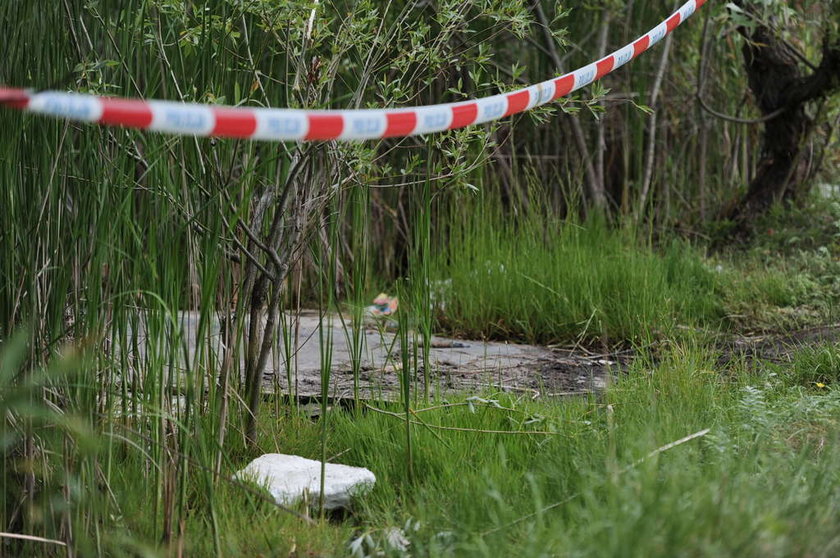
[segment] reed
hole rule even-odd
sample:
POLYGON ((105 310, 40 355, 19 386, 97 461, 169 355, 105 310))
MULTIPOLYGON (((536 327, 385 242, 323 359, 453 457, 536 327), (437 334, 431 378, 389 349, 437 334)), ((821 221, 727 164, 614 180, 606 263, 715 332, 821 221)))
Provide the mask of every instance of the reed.
MULTIPOLYGON (((753 130, 715 121, 702 123, 710 149, 702 160, 690 156, 698 121, 685 107, 701 31, 688 26, 679 34, 661 96, 649 209, 639 229, 623 229, 622 218, 636 208, 644 170, 645 111, 658 57, 645 57, 595 90, 560 106, 511 121, 431 137, 355 145, 292 145, 180 138, 71 124, 2 111, 0 118, 0 442, 3 446, 0 556, 342 554, 357 535, 409 523, 414 555, 575 552, 656 554, 695 544, 706 554, 729 549, 804 554, 834 545, 833 449, 819 438, 835 431, 835 391, 795 394, 791 386, 744 390, 758 381, 745 369, 726 380, 710 374, 709 347, 676 349, 652 375, 654 354, 604 397, 614 407, 614 464, 629 464, 665 443, 710 426, 714 435, 603 484, 606 458, 603 401, 527 402, 499 394, 481 394, 488 404, 454 398, 454 411, 438 400, 429 352, 434 331, 523 340, 626 342, 669 337, 678 325, 726 327, 732 301, 787 305, 799 302, 802 289, 785 289, 780 271, 752 279, 712 272, 697 246, 667 239, 659 225, 678 222, 695 228, 698 166, 708 169, 703 191, 708 209, 722 204, 740 184, 758 147, 753 130), (369 466, 381 479, 374 492, 360 501, 355 521, 309 524, 230 476, 249 460, 267 450, 369 466), (400 402, 380 404, 386 415, 359 405, 350 413, 330 409, 332 319, 347 306, 356 402, 364 350, 364 306, 381 286, 394 284, 403 302, 389 361, 400 363, 400 402), (320 418, 313 422, 298 411, 296 359, 299 334, 294 318, 306 304, 322 309, 320 418), (600 161, 608 209, 587 221, 580 151, 569 131, 570 118, 578 122, 585 145, 600 161), (284 363, 286 391, 263 405, 264 370, 270 360, 284 363), (554 516, 540 507, 572 495, 577 499, 554 516), (700 519, 688 523, 686 501, 700 519), (509 479, 527 476, 528 490, 509 479), (8 532, 46 540, 11 539, 8 532), (539 512, 536 521, 509 522, 539 512)), ((663 2, 607 4, 567 12, 542 4, 550 30, 522 2, 279 2, 123 0, 40 2, 10 0, 0 3, 0 84, 234 105, 323 108, 424 104, 499 92, 519 82, 543 79, 564 65, 588 62, 594 35, 610 9, 616 42, 626 42, 672 7, 663 2)), ((717 89, 705 92, 716 107, 736 113, 741 105, 735 59, 721 40, 708 47, 717 89)), ((831 371, 831 351, 814 361, 831 371)))

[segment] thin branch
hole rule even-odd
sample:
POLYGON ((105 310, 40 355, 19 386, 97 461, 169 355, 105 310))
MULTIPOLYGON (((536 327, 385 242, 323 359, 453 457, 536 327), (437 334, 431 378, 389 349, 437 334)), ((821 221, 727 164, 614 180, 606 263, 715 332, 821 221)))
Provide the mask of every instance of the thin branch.
POLYGON ((789 42, 780 36, 779 39, 782 45, 793 55, 797 58, 804 64, 814 71, 818 71, 818 66, 813 63, 802 53, 797 49, 789 42))
POLYGON ((665 40, 651 93, 650 106, 654 109, 650 116, 648 135, 648 140, 646 148, 644 171, 642 185, 636 217, 637 223, 644 213, 653 179, 655 157, 656 137, 658 114, 657 106, 662 83, 667 65, 673 36, 669 34, 665 40))
POLYGON ((33 542, 37 542, 44 543, 53 544, 61 546, 68 546, 64 542, 57 540, 49 539, 36 536, 21 534, 12 533, 6 532, 0 532, 0 538, 7 538, 25 540, 33 542))
MULTIPOLYGON (((606 207, 606 197, 604 191, 603 184, 599 182, 598 178, 580 121, 575 116, 565 115, 571 125, 574 139, 581 156, 587 180, 589 196, 595 207, 600 210, 606 207)), ((542 7, 540 0, 536 0, 533 5, 533 10, 544 33, 546 43, 549 49, 552 60, 558 72, 563 72, 563 63, 557 51, 553 36, 550 31, 548 19, 542 7)))
POLYGON ((710 107, 698 91, 696 98, 700 106, 703 110, 716 117, 723 120, 735 123, 748 125, 765 123, 778 117, 787 111, 788 107, 784 106, 768 114, 761 117, 750 119, 741 118, 728 115, 719 112, 710 107))

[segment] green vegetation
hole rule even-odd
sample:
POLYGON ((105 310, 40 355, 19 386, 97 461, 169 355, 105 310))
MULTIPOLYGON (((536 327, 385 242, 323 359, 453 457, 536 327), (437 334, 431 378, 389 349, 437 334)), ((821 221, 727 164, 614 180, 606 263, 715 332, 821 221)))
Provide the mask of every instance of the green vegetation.
POLYGON ((437 271, 430 291, 438 310, 438 328, 465 337, 517 340, 542 343, 637 342, 674 334, 676 327, 750 331, 805 327, 834 321, 840 294, 838 251, 838 204, 815 198, 803 207, 783 213, 774 210, 759 226, 767 233, 756 238, 750 246, 709 254, 708 244, 669 236, 653 240, 649 231, 637 231, 631 227, 611 226, 598 219, 582 222, 536 211, 505 215, 496 202, 483 200, 463 202, 450 217, 446 233, 434 251, 432 267, 437 271))
POLYGON ((417 531, 407 530, 414 555, 579 555, 612 556, 675 555, 690 548, 693 556, 774 556, 820 554, 837 543, 838 497, 835 466, 840 401, 835 390, 805 395, 783 387, 780 381, 734 369, 726 379, 716 372, 707 348, 678 346, 668 349, 655 369, 640 360, 625 379, 599 399, 566 402, 530 402, 499 396, 490 402, 417 414, 425 425, 415 427, 415 484, 407 481, 399 464, 404 456, 398 419, 371 414, 361 421, 338 420, 332 442, 336 450, 350 448, 345 459, 374 466, 383 480, 361 504, 360 516, 377 525, 403 526, 410 518, 417 531), (491 430, 540 431, 553 434, 509 435, 432 431, 435 425, 491 430), (708 435, 648 458, 656 448, 708 428, 708 435))
POLYGON ((596 339, 637 341, 670 332, 676 324, 719 326, 723 320, 722 282, 704 262, 699 251, 685 242, 674 240, 661 250, 656 250, 631 230, 615 230, 599 221, 580 224, 555 217, 531 214, 515 219, 507 219, 480 208, 476 211, 468 210, 463 226, 455 230, 438 253, 433 267, 440 272, 441 323, 446 328, 471 338, 520 339, 529 342, 553 343, 596 339))
MULTIPOLYGON (((378 549, 389 555, 401 555, 387 543, 401 529, 413 556, 522 554, 527 555, 674 555, 688 548, 697 556, 757 556, 822 555, 839 542, 836 529, 840 505, 836 466, 840 428, 840 393, 832 383, 820 388, 811 380, 837 377, 837 346, 797 354, 793 363, 757 373, 739 363, 718 372, 713 348, 689 341, 668 346, 654 363, 642 356, 603 396, 555 401, 532 400, 498 393, 454 399, 415 409, 412 428, 413 478, 406 477, 405 427, 398 408, 383 404, 331 415, 326 455, 375 470, 379 480, 374 490, 358 500, 352 516, 310 526, 235 483, 210 483, 211 476, 197 467, 186 477, 171 479, 183 492, 182 524, 173 524, 170 535, 161 530, 161 511, 149 506, 157 498, 155 483, 148 483, 150 446, 132 435, 119 418, 105 421, 100 435, 73 429, 70 416, 46 430, 41 421, 57 419, 44 409, 34 428, 37 434, 90 442, 65 468, 35 467, 39 485, 48 471, 58 476, 56 487, 68 482, 84 509, 62 508, 60 491, 36 501, 36 518, 63 513, 76 529, 80 553, 118 555, 152 553, 153 546, 174 555, 181 546, 185 555, 344 555, 354 541, 371 556, 378 549), (96 538, 85 538, 83 529, 96 505, 103 508, 96 538), (816 356, 832 364, 819 375, 805 377, 816 356), (108 469, 85 481, 84 463, 107 465, 108 469), (667 444, 708 429, 707 433, 670 449, 667 444), (132 438, 130 447, 118 442, 132 438)), ((261 416, 258 447, 247 451, 241 437, 231 437, 227 456, 236 463, 263 452, 284 451, 318 459, 322 434, 319 421, 267 411, 261 416)), ((30 543, 11 547, 14 555, 44 555, 51 547, 30 543)), ((202 460, 187 443, 179 450, 202 460)), ((33 410, 13 409, 35 421, 33 410)), ((43 455, 42 464, 62 462, 43 455)), ((12 357, 4 353, 4 373, 12 357)))
POLYGON ((840 345, 826 345, 803 349, 795 354, 788 366, 780 366, 775 375, 780 377, 785 385, 802 387, 814 391, 836 388, 840 379, 840 345))
MULTIPOLYGON (((716 218, 748 187, 761 149, 757 128, 685 108, 700 93, 718 110, 745 119, 762 112, 744 101, 743 63, 732 8, 707 2, 707 31, 698 17, 653 51, 578 96, 527 116, 429 137, 354 144, 274 144, 175 137, 72 124, 0 110, 0 444, 3 454, 0 496, 0 556, 440 556, 445 555, 832 556, 837 547, 840 350, 834 325, 840 292, 840 205, 805 193, 766 212, 749 237, 730 238, 737 224, 716 218), (607 389, 583 397, 535 398, 491 391, 438 397, 430 358, 432 333, 565 345, 580 350, 621 348, 634 357, 629 369, 615 370, 607 389), (259 454, 275 451, 369 467, 380 481, 346 516, 324 517, 318 507, 279 508, 259 487, 233 480, 233 474, 259 454), (296 315, 304 308, 345 311, 355 402, 346 409, 327 398, 334 373, 329 333, 320 337, 318 400, 305 406, 293 388, 272 398, 262 393, 266 362, 286 370, 285 385, 295 385, 296 315), (394 401, 362 401, 363 307, 385 289, 401 298, 394 324, 394 401), (772 355, 731 350, 751 334, 785 338, 772 355), (823 326, 827 339, 813 344, 798 328, 823 326)), ((549 2, 463 0, 438 2, 177 0, 5 1, 0 6, 4 45, 0 84, 210 103, 318 108, 424 104, 491 94, 550 76, 634 39, 674 7, 670 2, 597 2, 566 11, 549 2)), ((833 33, 823 2, 805 1, 786 11, 783 3, 761 3, 767 14, 784 22, 803 59, 818 60, 821 35, 833 33)), ((837 174, 836 126, 812 126, 808 178, 834 184, 837 174)), ((837 117, 836 98, 811 108, 826 123, 837 117)))

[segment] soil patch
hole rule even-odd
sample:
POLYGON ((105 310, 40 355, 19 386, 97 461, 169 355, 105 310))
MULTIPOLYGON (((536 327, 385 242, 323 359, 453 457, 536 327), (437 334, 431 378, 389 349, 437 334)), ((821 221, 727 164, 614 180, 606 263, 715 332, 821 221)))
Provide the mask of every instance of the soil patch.
MULTIPOLYGON (((455 392, 478 393, 494 390, 521 392, 533 398, 587 393, 605 387, 609 377, 626 368, 630 359, 629 353, 596 355, 577 350, 555 349, 541 346, 476 340, 451 339, 435 336, 431 344, 428 380, 431 392, 440 396, 455 392)), ((364 328, 358 380, 360 397, 375 399, 397 399, 399 392, 402 358, 396 334, 381 325, 371 324, 364 328)), ((292 392, 303 398, 321 396, 321 321, 315 312, 306 312, 301 316, 297 336, 296 350, 292 355, 292 392)), ((344 325, 338 315, 332 315, 322 326, 330 328, 332 340, 332 356, 330 396, 339 399, 352 397, 354 390, 353 356, 348 341, 352 333, 349 323, 344 325)), ((264 388, 267 393, 289 393, 287 362, 282 336, 277 342, 265 371, 264 388)), ((187 357, 191 363, 195 363, 199 312, 180 312, 179 316, 187 357)), ((223 347, 218 319, 214 319, 207 338, 202 341, 202 354, 220 364, 223 356, 223 347)), ((426 379, 423 363, 422 349, 410 357, 417 360, 416 373, 412 375, 413 389, 423 389, 426 379)), ((144 343, 145 331, 140 331, 141 347, 144 343)), ((244 370, 244 357, 240 362, 240 370, 244 370)))
POLYGON ((738 335, 726 340, 721 343, 722 354, 718 364, 725 365, 736 359, 745 359, 750 362, 768 361, 778 363, 789 362, 795 352, 805 347, 840 342, 840 324, 830 324, 790 332, 778 333, 769 333, 757 335, 738 335))

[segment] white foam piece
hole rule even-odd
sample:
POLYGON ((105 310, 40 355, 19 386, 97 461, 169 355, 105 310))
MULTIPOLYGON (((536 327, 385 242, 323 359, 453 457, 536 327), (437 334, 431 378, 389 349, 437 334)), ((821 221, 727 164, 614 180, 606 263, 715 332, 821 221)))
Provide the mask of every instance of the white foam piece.
MULTIPOLYGON (((317 506, 320 496, 321 462, 293 455, 279 454, 265 454, 255 459, 234 476, 240 480, 249 479, 265 486, 278 504, 290 505, 307 495, 310 503, 317 506)), ((324 488, 324 509, 333 509, 349 507, 352 497, 371 488, 376 481, 375 476, 369 469, 338 464, 327 463, 326 468, 324 488)))

